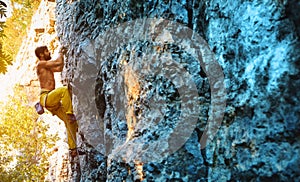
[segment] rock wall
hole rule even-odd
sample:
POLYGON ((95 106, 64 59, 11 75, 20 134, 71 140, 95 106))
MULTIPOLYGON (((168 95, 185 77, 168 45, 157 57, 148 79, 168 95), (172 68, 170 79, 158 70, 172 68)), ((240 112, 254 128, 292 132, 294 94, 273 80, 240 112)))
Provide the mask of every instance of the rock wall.
MULTIPOLYGON (((57 32, 61 44, 68 49, 64 77, 73 87, 73 100, 79 120, 79 142, 81 147, 87 151, 86 155, 80 156, 81 170, 81 181, 253 181, 300 181, 299 102, 299 94, 296 89, 300 86, 299 67, 300 63, 299 16, 300 4, 296 1, 225 1, 219 0, 197 1, 153 1, 145 2, 136 0, 122 1, 85 0, 75 1, 57 0, 56 12, 57 20, 57 32), (225 102, 224 98, 214 96, 213 90, 224 83, 226 90, 226 110, 211 110, 216 98, 225 102), (210 47, 211 52, 202 52, 199 59, 195 59, 198 44, 192 43, 201 35, 210 47), (207 71, 203 65, 212 52, 221 69, 214 69, 207 71), (192 77, 178 81, 171 79, 172 74, 183 76, 182 68, 192 77), (212 125, 209 119, 217 114, 222 120, 219 127, 212 125), (180 88, 193 89, 191 85, 195 85, 197 98, 191 93, 182 94, 180 88), (218 85, 209 77, 224 74, 224 81, 218 85), (188 27, 191 31, 189 42, 179 41, 189 33, 183 31, 188 27), (180 119, 185 113, 196 117, 180 123, 180 119), (185 124, 196 118, 196 123, 191 131, 185 124), (204 139, 207 131, 212 131, 215 126, 217 134, 210 140, 214 133, 208 133, 208 140, 204 139), (186 126, 181 128, 178 136, 168 135, 175 132, 178 125, 186 126), (164 20, 180 23, 167 28, 164 20), (147 22, 146 18, 159 18, 156 23, 147 22), (196 106, 196 110, 190 110, 190 105, 196 106), (181 141, 182 136, 188 136, 187 140, 181 141), (180 146, 175 150, 169 150, 173 146, 180 146), (189 100, 183 100, 184 94, 189 100), (183 82, 187 83, 179 86, 183 82)), ((201 45, 207 46, 204 41, 201 45)))

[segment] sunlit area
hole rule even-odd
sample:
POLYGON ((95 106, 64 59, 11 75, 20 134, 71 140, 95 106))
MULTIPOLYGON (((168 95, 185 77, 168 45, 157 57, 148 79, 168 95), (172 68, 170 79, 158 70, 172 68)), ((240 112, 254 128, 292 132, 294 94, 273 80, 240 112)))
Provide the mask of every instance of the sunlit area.
POLYGON ((1 94, 0 101, 7 101, 7 96, 12 94, 14 85, 21 81, 17 76, 21 76, 23 75, 18 75, 17 70, 21 66, 15 66, 21 64, 20 55, 17 60, 17 56, 19 52, 22 54, 21 46, 25 42, 27 35, 32 19, 33 15, 37 9, 39 5, 40 1, 23 1, 3 1, 4 4, 1 7, 2 12, 1 13, 0 36, 0 70, 1 90, 1 94))
POLYGON ((20 0, 15 0, 11 1, 7 0, 2 2, 7 6, 1 6, 2 11, 0 14, 1 18, 0 31, 1 29, 0 35, 1 39, 0 60, 1 60, 0 65, 0 72, 4 74, 7 70, 7 66, 12 64, 16 59, 16 57, 20 49, 25 36, 26 36, 31 23, 32 17, 35 12, 40 4, 39 0, 31 0, 26 1, 20 0))
MULTIPOLYGON (((0 81, 1 85, 0 92, 0 147, 0 182, 19 181, 45 181, 49 168, 49 158, 56 151, 59 140, 65 137, 64 131, 59 132, 63 124, 59 119, 54 117, 49 112, 40 117, 34 109, 34 105, 39 99, 39 94, 40 90, 35 68, 37 63, 34 51, 35 47, 45 44, 51 45, 50 50, 56 57, 55 50, 58 45, 56 35, 54 29, 54 11, 55 3, 42 0, 41 1, 35 0, 14 0, 8 1, 2 0, 0 6, 0 14, 1 18, 0 27, 0 81)), ((57 81, 58 86, 61 85, 60 78, 60 74, 56 74, 57 81)))
POLYGON ((50 135, 48 132, 49 126, 42 121, 38 119, 38 116, 35 111, 30 105, 27 97, 20 87, 16 87, 12 96, 8 97, 9 102, 0 105, 1 108, 0 115, 0 178, 2 182, 17 181, 30 181, 32 180, 37 181, 44 180, 45 176, 48 172, 49 163, 48 158, 52 153, 51 149, 55 146, 55 143, 58 138, 56 134, 50 135))

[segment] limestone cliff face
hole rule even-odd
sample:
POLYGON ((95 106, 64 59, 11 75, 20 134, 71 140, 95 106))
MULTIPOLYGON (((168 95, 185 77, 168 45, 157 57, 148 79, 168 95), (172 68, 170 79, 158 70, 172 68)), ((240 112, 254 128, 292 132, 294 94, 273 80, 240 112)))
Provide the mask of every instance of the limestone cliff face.
POLYGON ((235 0, 223 1, 219 0, 197 1, 153 1, 145 2, 136 0, 124 1, 83 0, 75 1, 57 0, 56 12, 57 20, 57 33, 61 44, 67 48, 65 72, 64 77, 73 87, 73 100, 79 120, 79 145, 87 151, 86 155, 80 156, 82 181, 227 181, 300 181, 299 102, 300 95, 297 90, 300 85, 299 69, 300 61, 299 26, 299 1, 247 1, 235 0), (204 65, 213 52, 217 66, 207 70, 204 65), (214 89, 220 89, 222 84, 226 85, 226 95, 215 95, 214 89), (202 57, 196 58, 198 47, 202 51, 206 45, 211 49, 201 53, 202 57), (214 104, 220 106, 226 102, 226 108, 211 110, 214 104), (210 119, 214 116, 222 121, 215 126, 210 119), (223 82, 214 82, 213 76, 220 77, 224 74, 223 82), (184 90, 192 90, 196 88, 197 98, 190 92, 182 94, 184 90), (207 42, 195 43, 197 36, 201 36, 207 42), (180 119, 186 115, 194 116, 181 123, 180 119), (188 125, 192 120, 196 120, 191 131, 188 125), (184 126, 175 134, 178 125, 184 126), (212 131, 214 127, 218 129, 215 136, 212 131), (206 131, 209 131, 207 141, 204 136, 206 131), (182 136, 188 136, 187 140, 181 141, 182 136), (179 23, 169 27, 171 21, 179 23), (146 18, 156 18, 154 23, 146 18), (184 70, 191 77, 184 77, 184 70), (185 41, 188 34, 191 41, 185 41), (190 108, 196 105, 196 111, 190 108), (185 29, 189 27, 190 33, 185 29), (176 76, 184 79, 178 80, 176 76))

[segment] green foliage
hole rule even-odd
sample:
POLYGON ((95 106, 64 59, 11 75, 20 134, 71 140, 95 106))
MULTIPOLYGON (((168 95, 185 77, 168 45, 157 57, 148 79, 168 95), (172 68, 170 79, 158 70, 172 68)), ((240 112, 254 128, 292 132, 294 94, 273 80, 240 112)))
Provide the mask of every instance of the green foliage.
POLYGON ((0 18, 6 17, 6 9, 1 3, 0 6, 0 18))
MULTIPOLYGON (((2 48, 2 44, 0 41, 0 73, 5 73, 7 70, 7 66, 12 64, 12 60, 10 55, 9 55, 5 52, 4 52, 2 48)), ((1 39, 3 35, 2 34, 0 30, 0 37, 1 39)))
MULTIPOLYGON (((0 22, 0 73, 3 73, 7 71, 7 65, 12 64, 12 60, 9 54, 6 53, 2 48, 2 41, 5 36, 4 32, 4 28, 6 28, 5 23, 6 22, 0 22)), ((0 7, 0 18, 6 17, 6 8, 1 2, 0 7)))
POLYGON ((4 28, 5 33, 6 37, 4 38, 3 47, 8 53, 10 55, 11 55, 13 60, 15 59, 19 49, 21 46, 23 40, 27 33, 27 27, 30 26, 31 20, 33 15, 38 7, 40 1, 34 0, 21 0, 23 1, 17 0, 12 0, 13 13, 11 17, 7 19, 6 24, 6 28, 4 28), (10 41, 13 40, 15 41, 10 41))
MULTIPOLYGON (((4 74, 7 70, 7 65, 10 65, 15 59, 19 49, 20 49, 23 39, 27 32, 27 27, 31 24, 31 19, 39 4, 40 4, 40 0, 11 0, 13 11, 12 16, 7 19, 4 26, 0 24, 0 73, 4 74)), ((1 7, 0 10, 0 16, 6 14, 6 8, 0 5, 4 11, 1 12, 1 7)))
POLYGON ((49 166, 48 159, 50 156, 50 149, 54 146, 57 136, 50 136, 46 134, 49 127, 42 122, 37 120, 38 116, 33 107, 28 105, 28 100, 25 94, 20 89, 16 89, 14 96, 9 98, 10 102, 6 104, 1 104, 0 117, 0 176, 1 182, 12 181, 18 182, 29 181, 44 181, 44 178, 47 173, 47 169, 49 166))

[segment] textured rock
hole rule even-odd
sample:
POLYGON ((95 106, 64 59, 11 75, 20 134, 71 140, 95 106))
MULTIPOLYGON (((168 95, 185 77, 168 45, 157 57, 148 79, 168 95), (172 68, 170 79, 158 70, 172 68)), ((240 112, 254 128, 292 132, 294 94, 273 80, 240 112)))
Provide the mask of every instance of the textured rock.
MULTIPOLYGON (((57 31, 61 44, 68 48, 64 77, 67 82, 72 82, 73 88, 75 109, 80 121, 80 144, 89 152, 81 158, 81 181, 138 181, 142 180, 147 181, 268 181, 296 181, 300 180, 299 157, 299 94, 296 89, 300 86, 299 70, 300 56, 298 13, 300 9, 298 1, 224 1, 220 0, 200 1, 155 1, 145 2, 136 0, 128 1, 74 1, 58 0, 56 9, 57 21, 57 31), (208 120, 208 116, 215 113, 210 111, 212 88, 206 75, 220 74, 220 70, 207 72, 194 57, 195 53, 193 47, 182 47, 171 42, 162 45, 159 39, 148 40, 156 36, 151 34, 143 39, 131 42, 126 45, 114 48, 115 44, 122 37, 138 35, 144 30, 140 26, 117 29, 125 22, 139 18, 152 18, 155 17, 175 21, 193 30, 205 39, 223 70, 227 92, 226 99, 227 104, 222 124, 213 141, 201 149, 201 138, 208 120), (171 81, 155 72, 151 74, 145 71, 142 59, 146 56, 151 62, 151 70, 159 69, 161 58, 171 58, 184 67, 191 76, 198 92, 199 110, 198 122, 186 143, 173 153, 159 153, 171 147, 173 143, 163 141, 175 127, 180 116, 186 108, 180 108, 182 96, 176 86, 181 82, 171 81), (145 151, 157 151, 151 154, 150 161, 143 163, 145 151), (110 26, 111 30, 117 30, 113 36, 106 36, 110 26)), ((165 67, 162 71, 172 71, 171 67, 165 67)), ((162 38, 168 37, 166 31, 162 38)), ((190 103, 196 103, 192 98, 190 103)), ((183 80, 190 84, 189 80, 183 80)))

